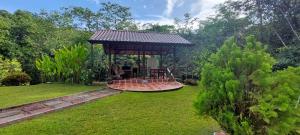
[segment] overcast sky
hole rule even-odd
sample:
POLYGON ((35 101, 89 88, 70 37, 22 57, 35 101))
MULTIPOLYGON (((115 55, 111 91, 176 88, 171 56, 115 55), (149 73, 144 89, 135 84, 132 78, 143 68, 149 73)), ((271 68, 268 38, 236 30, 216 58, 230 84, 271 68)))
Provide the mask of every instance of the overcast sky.
POLYGON ((42 9, 51 10, 56 10, 61 7, 78 6, 86 7, 91 9, 95 11, 100 8, 100 3, 111 1, 109 2, 116 3, 129 7, 132 13, 134 18, 139 22, 144 23, 151 22, 163 24, 172 24, 175 17, 182 18, 184 13, 191 13, 191 15, 199 18, 203 20, 207 17, 215 13, 214 6, 221 3, 226 0, 0 0, 0 9, 4 9, 13 12, 18 9, 29 10, 27 11, 37 12, 42 9))

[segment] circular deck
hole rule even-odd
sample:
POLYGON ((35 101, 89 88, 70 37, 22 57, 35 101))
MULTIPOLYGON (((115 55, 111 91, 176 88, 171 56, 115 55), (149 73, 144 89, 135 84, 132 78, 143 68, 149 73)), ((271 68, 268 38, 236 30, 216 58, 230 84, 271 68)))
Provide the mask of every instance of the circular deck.
POLYGON ((142 92, 161 91, 166 91, 178 89, 183 87, 183 84, 180 83, 176 81, 165 81, 163 82, 148 82, 144 83, 128 82, 121 82, 110 84, 108 84, 108 87, 112 89, 124 91, 138 91, 142 92))

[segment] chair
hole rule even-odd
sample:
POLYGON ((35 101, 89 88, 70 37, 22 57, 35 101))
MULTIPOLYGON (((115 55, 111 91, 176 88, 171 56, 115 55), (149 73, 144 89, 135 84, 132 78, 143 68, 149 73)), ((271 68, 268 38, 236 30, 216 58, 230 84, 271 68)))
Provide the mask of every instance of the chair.
POLYGON ((126 79, 130 78, 131 76, 132 71, 131 66, 123 66, 122 69, 124 72, 123 78, 126 79))

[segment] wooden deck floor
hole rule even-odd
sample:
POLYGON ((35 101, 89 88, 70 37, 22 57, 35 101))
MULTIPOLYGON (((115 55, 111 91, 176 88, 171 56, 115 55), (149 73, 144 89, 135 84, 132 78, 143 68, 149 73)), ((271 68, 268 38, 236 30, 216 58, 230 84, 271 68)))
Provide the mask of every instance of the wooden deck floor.
POLYGON ((145 81, 133 80, 126 80, 114 81, 114 83, 112 84, 108 84, 108 87, 112 89, 124 91, 139 91, 143 92, 152 91, 165 91, 178 89, 183 87, 183 84, 180 83, 176 81, 171 81, 160 79, 156 79, 158 80, 149 80, 145 81))

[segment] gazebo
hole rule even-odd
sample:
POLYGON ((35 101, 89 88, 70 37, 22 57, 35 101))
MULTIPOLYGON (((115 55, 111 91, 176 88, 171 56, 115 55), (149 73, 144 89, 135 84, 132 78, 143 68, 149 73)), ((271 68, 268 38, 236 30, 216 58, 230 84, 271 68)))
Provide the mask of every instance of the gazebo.
MULTIPOLYGON (((176 70, 176 47, 189 47, 193 44, 188 41, 180 36, 176 34, 171 34, 148 32, 122 31, 114 30, 101 30, 95 32, 89 40, 92 46, 92 51, 94 45, 98 44, 102 44, 105 52, 108 56, 108 63, 109 69, 108 76, 109 80, 108 87, 115 89, 127 91, 160 91, 177 89, 182 87, 183 85, 175 80, 172 72, 176 70), (137 62, 137 69, 134 70, 138 72, 137 76, 132 76, 125 78, 120 78, 116 79, 112 77, 114 73, 112 68, 113 64, 116 64, 116 57, 119 55, 136 55, 138 59, 137 62), (159 68, 151 69, 147 68, 146 56, 151 56, 155 55, 159 56, 159 68), (173 58, 173 64, 172 68, 168 67, 164 67, 162 62, 163 56, 172 54, 173 58), (113 55, 113 61, 111 60, 113 55)), ((125 70, 129 72, 133 68, 129 68, 125 70)))

